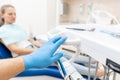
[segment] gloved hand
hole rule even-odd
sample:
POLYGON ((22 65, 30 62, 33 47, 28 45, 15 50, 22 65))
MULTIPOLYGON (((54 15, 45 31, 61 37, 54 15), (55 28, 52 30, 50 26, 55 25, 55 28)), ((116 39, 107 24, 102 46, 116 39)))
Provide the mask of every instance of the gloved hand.
POLYGON ((39 48, 34 52, 28 55, 23 56, 23 58, 25 66, 26 69, 33 68, 41 68, 46 67, 50 65, 62 57, 64 55, 62 53, 58 53, 54 55, 55 52, 59 47, 63 42, 64 44, 64 41, 68 38, 64 37, 56 37, 50 40, 44 45, 40 48, 39 48))

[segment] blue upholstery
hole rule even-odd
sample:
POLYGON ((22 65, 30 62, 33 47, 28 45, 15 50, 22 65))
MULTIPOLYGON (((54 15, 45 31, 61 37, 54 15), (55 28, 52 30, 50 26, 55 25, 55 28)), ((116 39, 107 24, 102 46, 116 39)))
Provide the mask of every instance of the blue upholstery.
MULTIPOLYGON (((53 66, 51 66, 46 68, 40 69, 32 69, 26 70, 16 76, 18 77, 29 76, 33 76, 46 75, 59 78, 63 79, 63 78, 60 73, 57 67, 53 66)), ((0 42, 0 59, 12 58, 11 52, 0 42)))
POLYGON ((0 59, 8 58, 12 58, 11 52, 0 42, 0 59))
POLYGON ((46 67, 48 68, 38 69, 33 69, 27 70, 23 72, 16 76, 19 76, 17 77, 28 76, 33 76, 46 75, 55 77, 63 79, 63 78, 60 73, 58 69, 56 68, 58 67, 46 67))

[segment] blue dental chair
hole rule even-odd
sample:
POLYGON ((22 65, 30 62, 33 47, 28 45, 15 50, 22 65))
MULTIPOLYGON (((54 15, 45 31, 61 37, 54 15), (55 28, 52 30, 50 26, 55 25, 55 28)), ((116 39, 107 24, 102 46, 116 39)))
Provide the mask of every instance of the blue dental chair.
MULTIPOLYGON (((45 75, 54 77, 58 78, 63 79, 63 78, 60 73, 57 67, 55 66, 49 66, 49 67, 41 69, 36 69, 38 68, 34 69, 29 69, 24 71, 16 76, 17 77, 31 76, 36 76, 45 75)), ((11 52, 0 42, 0 59, 12 58, 11 52)))
MULTIPOLYGON (((39 69, 37 68, 33 69, 29 69, 22 72, 15 77, 20 77, 33 76, 40 76, 45 75, 54 77, 58 78, 63 79, 63 78, 58 69, 56 66, 48 66, 50 67, 39 69)), ((0 59, 3 59, 12 58, 11 52, 0 42, 0 59)), ((86 77, 86 80, 88 79, 88 77, 84 75, 83 76, 85 79, 86 77)), ((92 78, 89 80, 93 80, 93 78, 92 78)), ((95 80, 100 80, 98 79, 97 79, 95 80)))

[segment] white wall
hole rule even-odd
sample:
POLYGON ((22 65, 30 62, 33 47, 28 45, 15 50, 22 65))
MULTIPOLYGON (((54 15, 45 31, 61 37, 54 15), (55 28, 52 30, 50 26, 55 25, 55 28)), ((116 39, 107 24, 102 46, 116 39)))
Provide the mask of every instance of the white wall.
POLYGON ((48 19, 48 27, 49 25, 48 30, 56 26, 56 1, 58 0, 47 0, 47 8, 48 6, 47 11, 47 13, 48 17, 47 15, 48 19))
POLYGON ((47 22, 48 24, 47 17, 47 0, 3 0, 5 1, 1 1, 0 4, 1 5, 4 3, 10 3, 15 6, 17 14, 17 18, 16 23, 18 23, 20 25, 24 26, 24 27, 28 32, 29 30, 30 29, 34 34, 34 35, 42 33, 45 33, 46 32, 48 28, 47 25, 48 27, 47 22))

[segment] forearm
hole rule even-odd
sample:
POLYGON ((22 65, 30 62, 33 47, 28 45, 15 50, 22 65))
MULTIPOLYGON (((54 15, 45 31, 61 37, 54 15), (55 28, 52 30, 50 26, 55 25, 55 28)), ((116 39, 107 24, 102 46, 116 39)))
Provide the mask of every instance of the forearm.
POLYGON ((18 48, 12 51, 12 52, 16 54, 23 55, 32 53, 32 52, 36 50, 33 48, 18 48))
POLYGON ((11 52, 17 54, 21 55, 33 53, 31 52, 35 51, 35 48, 25 48, 19 47, 15 44, 11 44, 7 46, 6 46, 11 52))
POLYGON ((21 72, 25 70, 24 62, 22 57, 20 57, 16 58, 8 59, 4 60, 0 60, 0 80, 8 80, 10 78, 15 76, 21 72))
POLYGON ((40 42, 36 41, 32 39, 29 39, 30 42, 37 47, 40 47, 41 46, 40 42))

